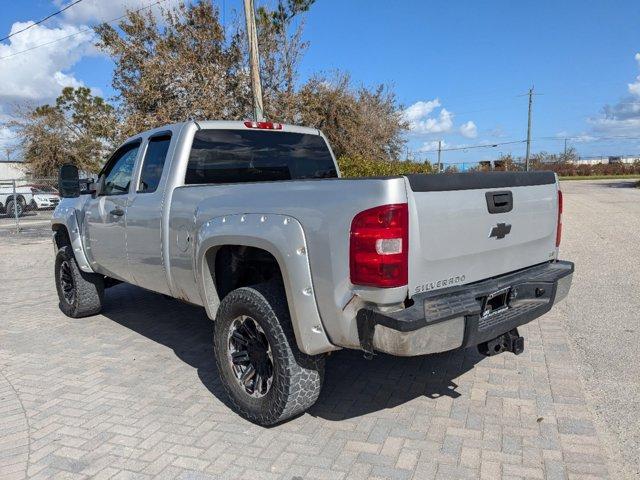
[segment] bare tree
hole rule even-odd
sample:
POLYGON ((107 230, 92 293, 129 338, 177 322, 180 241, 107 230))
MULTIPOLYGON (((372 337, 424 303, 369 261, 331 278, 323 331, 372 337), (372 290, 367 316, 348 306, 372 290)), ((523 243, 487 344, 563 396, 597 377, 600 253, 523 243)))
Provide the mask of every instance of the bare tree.
POLYGON ((298 69, 299 63, 307 49, 309 44, 302 40, 304 21, 302 14, 307 11, 316 0, 287 0, 279 1, 275 9, 271 10, 263 6, 258 9, 257 14, 259 49, 262 57, 261 66, 261 76, 268 107, 267 113, 271 118, 290 123, 294 121, 296 97, 295 84, 298 78, 298 69), (296 18, 298 23, 294 25, 296 18))
POLYGON ((2 149, 4 160, 8 162, 13 160, 15 154, 18 150, 18 146, 16 145, 3 145, 2 149))
POLYGON ((337 72, 333 77, 317 76, 308 81, 300 90, 297 100, 297 111, 300 123, 321 129, 328 137, 337 156, 369 158, 376 160, 398 159, 405 142, 403 135, 408 126, 402 118, 402 113, 397 104, 395 94, 383 84, 371 89, 365 87, 353 88, 349 74, 337 72))
MULTIPOLYGON (((208 1, 199 1, 162 11, 162 22, 149 12, 129 12, 117 29, 106 24, 97 27, 98 47, 109 54, 115 62, 113 84, 121 118, 122 137, 167 123, 184 121, 190 118, 227 119, 244 119, 250 116, 252 108, 246 39, 242 22, 235 21, 226 31, 221 27, 218 10, 208 1)), ((324 129, 338 154, 384 159, 396 157, 400 153, 404 140, 402 134, 406 127, 394 94, 387 86, 354 88, 348 74, 340 73, 333 77, 315 76, 300 87, 298 83, 299 63, 308 45, 302 37, 304 23, 302 16, 313 5, 313 0, 279 0, 274 9, 259 8, 257 14, 258 39, 261 58, 261 72, 265 115, 271 120, 308 125, 324 129)))
POLYGON ((98 46, 113 58, 115 65, 113 83, 123 122, 123 137, 164 124, 182 121, 192 118, 242 118, 250 111, 251 105, 248 71, 244 68, 240 31, 235 31, 228 38, 219 21, 219 12, 208 2, 199 2, 192 5, 181 4, 178 8, 162 10, 163 23, 162 27, 151 12, 130 12, 117 29, 105 23, 95 28, 99 38, 98 46))
POLYGON ((102 98, 92 95, 87 87, 65 87, 53 106, 48 104, 35 107, 24 105, 16 109, 13 119, 7 122, 7 126, 17 133, 20 148, 25 164, 34 176, 44 177, 56 175, 60 164, 73 163, 83 171, 94 172, 100 167, 114 140, 116 120, 113 107, 105 102, 102 98))

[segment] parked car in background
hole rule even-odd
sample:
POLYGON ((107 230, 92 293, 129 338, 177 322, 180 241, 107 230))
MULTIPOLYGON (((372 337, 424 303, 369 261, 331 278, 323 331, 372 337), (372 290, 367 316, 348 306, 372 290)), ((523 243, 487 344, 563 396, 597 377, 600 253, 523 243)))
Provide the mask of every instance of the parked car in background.
POLYGON ((317 400, 323 380, 325 356, 340 348, 359 349, 368 357, 379 351, 398 356, 415 356, 477 346, 484 355, 524 351, 524 341, 516 328, 546 313, 569 292, 574 264, 558 260, 561 231, 562 196, 554 172, 489 172, 341 179, 335 159, 323 134, 317 129, 266 122, 191 121, 144 132, 126 141, 110 158, 87 195, 81 194, 77 169, 71 165, 61 168, 59 189, 63 198, 51 218, 56 249, 55 278, 61 311, 73 318, 96 314, 101 311, 105 287, 123 281, 203 307, 213 321, 213 350, 221 382, 237 412, 260 425, 271 425, 303 412, 317 400))
POLYGON ((0 186, 0 214, 4 214, 13 216, 17 213, 18 216, 22 216, 28 209, 34 200, 34 195, 30 187, 21 185, 14 188, 12 184, 8 183, 2 183, 0 186))
POLYGON ((46 209, 53 209, 58 205, 60 198, 57 189, 44 185, 28 185, 31 191, 33 198, 29 206, 30 208, 35 210, 46 209))

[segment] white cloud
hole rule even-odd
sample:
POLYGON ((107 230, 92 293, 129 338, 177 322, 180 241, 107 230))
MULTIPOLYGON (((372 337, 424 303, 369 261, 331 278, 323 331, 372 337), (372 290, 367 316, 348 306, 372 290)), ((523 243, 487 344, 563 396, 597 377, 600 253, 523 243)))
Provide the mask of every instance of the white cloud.
MULTIPOLYGON (((596 117, 592 117, 586 120, 592 127, 595 132, 614 136, 632 135, 636 135, 640 134, 640 74, 636 78, 636 82, 627 84, 628 88, 629 94, 614 105, 604 105, 602 115, 596 117)), ((640 68, 640 53, 636 53, 634 57, 640 68)))
MULTIPOLYGON (((147 7, 156 14, 163 8, 172 8, 182 3, 182 0, 165 0, 156 5, 150 6, 156 2, 150 0, 85 0, 85 1, 73 6, 64 12, 63 15, 66 22, 77 24, 92 24, 111 20, 119 17, 125 14, 126 10, 137 10, 141 8, 147 7)), ((72 0, 54 0, 53 2, 57 7, 62 8, 72 3, 72 0)))
MULTIPOLYGON (((156 5, 150 0, 87 0, 70 7, 59 16, 42 25, 36 25, 12 37, 5 43, 0 43, 0 108, 14 102, 30 101, 34 103, 42 103, 54 99, 65 86, 78 87, 84 83, 73 74, 72 69, 84 56, 97 54, 94 44, 95 35, 88 26, 99 22, 112 20, 125 14, 126 10, 135 10, 153 5, 149 10, 157 13, 162 8, 171 8, 179 4, 183 0, 165 0, 156 5)), ((31 25, 33 21, 13 23, 10 34, 31 25)), ((52 0, 52 5, 56 8, 62 8, 71 4, 73 0, 52 0)), ((93 93, 100 93, 95 88, 93 93)))
MULTIPOLYGON (((0 124, 11 119, 10 115, 16 105, 25 103, 35 105, 53 101, 60 93, 63 88, 69 86, 75 87, 82 86, 83 82, 73 73, 73 68, 86 56, 98 54, 94 46, 95 35, 89 27, 99 22, 108 21, 124 15, 127 9, 134 10, 146 7, 157 15, 161 8, 171 8, 180 4, 183 0, 163 0, 156 6, 152 0, 86 0, 66 10, 62 14, 41 25, 35 25, 0 44, 0 124)), ((0 125, 0 149, 16 141, 10 130, 0 125)), ((33 21, 14 22, 9 33, 14 33, 34 23, 33 21)), ((53 7, 60 8, 70 5, 73 0, 51 0, 53 7)), ((92 88, 93 94, 102 95, 100 89, 92 88)))
POLYGON ((439 114, 433 117, 429 116, 437 108, 442 106, 438 98, 428 101, 418 101, 407 108, 404 112, 404 119, 409 123, 409 127, 412 133, 419 134, 425 134, 446 133, 452 130, 453 126, 453 114, 444 108, 441 108, 439 114))
POLYGON ((597 118, 589 119, 588 121, 596 132, 619 136, 640 134, 640 117, 635 118, 627 118, 623 119, 613 118, 597 118))
MULTIPOLYGON (((428 152, 437 151, 439 142, 437 140, 435 141, 431 141, 423 142, 423 144, 418 148, 418 152, 428 152)), ((442 141, 441 146, 442 149, 450 148, 452 146, 450 145, 444 141, 442 141)))
MULTIPOLYGON (((418 101, 406 108, 403 113, 404 120, 408 122, 410 132, 415 135, 422 136, 451 133, 454 128, 454 113, 443 107, 439 99, 437 98, 427 101, 418 101)), ((477 135, 477 127, 473 121, 468 121, 461 125, 458 130, 460 134, 467 138, 475 138, 477 135)))
POLYGON ((467 138, 476 138, 478 134, 477 129, 477 127, 473 121, 469 121, 460 126, 460 134, 467 138))
POLYGON ((569 140, 573 143, 587 143, 592 142, 597 140, 597 137, 591 135, 587 133, 582 133, 577 135, 569 137, 569 140))
MULTIPOLYGON (((633 95, 639 96, 640 98, 640 75, 636 77, 636 82, 628 84, 628 86, 629 92, 633 95)), ((640 68, 640 53, 636 53, 635 58, 635 59, 638 63, 640 68)))
MULTIPOLYGON (((438 148, 438 141, 436 140, 422 142, 424 143, 416 150, 419 152, 437 152, 438 148)), ((444 152, 448 149, 458 149, 463 150, 471 146, 465 143, 449 143, 443 140, 441 143, 441 148, 444 152)), ((491 145, 486 140, 481 142, 481 144, 491 145)))
POLYGON ((585 133, 577 135, 571 138, 572 141, 576 143, 586 143, 595 141, 597 138, 591 135, 585 133))
POLYGON ((586 143, 595 141, 597 138, 585 132, 573 135, 568 132, 563 130, 555 134, 555 137, 560 140, 567 139, 574 143, 586 143))
POLYGON ((428 116, 434 109, 441 106, 440 102, 438 98, 428 101, 419 101, 413 104, 404 111, 404 117, 406 121, 411 122, 409 123, 418 121, 423 118, 428 116))
POLYGON ((453 127, 453 114, 444 108, 442 108, 437 118, 428 118, 420 120, 414 123, 413 130, 417 133, 427 134, 428 133, 446 133, 451 131, 453 127))
MULTIPOLYGON (((10 38, 8 42, 0 44, 0 123, 11 120, 11 114, 15 107, 22 104, 37 105, 52 101, 58 96, 63 88, 69 86, 77 87, 83 85, 82 81, 75 77, 72 71, 73 66, 91 50, 92 31, 83 32, 83 27, 68 25, 52 28, 42 25, 36 25, 10 38)), ((5 155, 7 148, 17 145, 15 134, 5 126, 0 126, 0 154, 5 155)), ((12 33, 24 28, 34 22, 15 22, 10 29, 12 33)))
MULTIPOLYGON (((51 28, 41 25, 37 25, 11 38, 8 43, 0 44, 0 58, 7 57, 0 60, 0 103, 26 100, 35 102, 39 102, 55 98, 64 86, 79 86, 83 84, 69 70, 88 52, 89 41, 93 36, 93 32, 81 32, 82 28, 69 25, 51 28), (60 40, 45 46, 38 46, 59 39, 60 40), (31 48, 28 52, 18 53, 31 48)), ((12 25, 11 33, 28 26, 31 22, 17 22, 12 25)))

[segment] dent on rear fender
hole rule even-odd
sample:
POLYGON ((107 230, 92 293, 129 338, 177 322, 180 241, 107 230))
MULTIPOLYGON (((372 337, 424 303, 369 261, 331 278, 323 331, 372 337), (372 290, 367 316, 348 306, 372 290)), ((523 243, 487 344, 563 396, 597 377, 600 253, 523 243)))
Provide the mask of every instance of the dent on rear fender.
POLYGON ((196 235, 194 250, 196 281, 205 307, 210 318, 214 319, 220 301, 213 281, 212 268, 207 261, 207 253, 224 245, 244 245, 262 249, 272 254, 278 263, 282 274, 292 323, 298 346, 301 351, 308 354, 317 354, 337 349, 328 339, 318 311, 307 252, 307 247, 303 229, 300 223, 293 217, 277 214, 234 214, 211 219, 202 224, 196 235))

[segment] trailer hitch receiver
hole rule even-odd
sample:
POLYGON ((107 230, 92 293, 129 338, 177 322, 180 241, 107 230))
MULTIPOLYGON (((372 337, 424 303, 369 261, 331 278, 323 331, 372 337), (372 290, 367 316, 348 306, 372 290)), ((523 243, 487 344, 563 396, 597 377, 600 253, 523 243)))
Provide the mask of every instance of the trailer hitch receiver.
POLYGON ((524 351, 524 338, 519 335, 517 328, 514 328, 508 332, 494 339, 478 344, 478 349, 480 353, 487 356, 491 356, 508 351, 518 355, 524 351))

